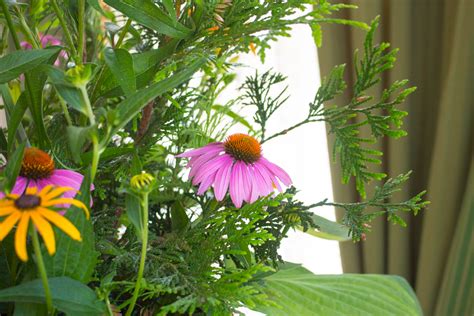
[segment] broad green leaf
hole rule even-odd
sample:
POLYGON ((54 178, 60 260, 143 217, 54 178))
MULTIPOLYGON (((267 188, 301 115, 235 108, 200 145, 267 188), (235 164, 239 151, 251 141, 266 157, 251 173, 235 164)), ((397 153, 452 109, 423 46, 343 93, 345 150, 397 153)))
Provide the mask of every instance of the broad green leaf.
POLYGON ((91 132, 94 127, 88 126, 89 127, 68 126, 67 131, 69 143, 70 150, 73 158, 76 163, 81 163, 81 158, 82 148, 84 144, 89 137, 91 132))
POLYGON ((162 4, 165 6, 166 10, 167 11, 169 16, 174 20, 178 19, 177 18, 173 0, 162 0, 162 4))
POLYGON ((176 73, 169 77, 154 84, 147 88, 138 91, 117 105, 116 111, 117 117, 117 124, 113 129, 111 134, 115 134, 118 130, 122 128, 132 119, 151 101, 162 94, 174 88, 189 79, 204 63, 207 60, 203 58, 195 61, 185 69, 176 73))
MULTIPOLYGON (((61 231, 55 228, 55 232, 57 245, 57 252, 51 257, 44 248, 43 255, 48 274, 48 276, 52 276, 56 277, 63 276, 67 276, 84 283, 89 282, 97 262, 98 254, 95 248, 94 233, 92 224, 90 220, 86 219, 84 212, 76 207, 71 206, 64 216, 81 232, 82 241, 75 241, 61 231)), ((90 206, 90 172, 87 170, 80 189, 80 193, 75 198, 83 202, 86 206, 90 206)))
POLYGON ((105 0, 106 3, 115 9, 123 13, 130 18, 143 25, 159 33, 167 35, 174 38, 185 38, 190 35, 191 35, 192 31, 184 26, 161 10, 161 9, 154 4, 152 0, 105 0))
MULTIPOLYGON (((346 226, 336 222, 331 221, 325 218, 315 214, 311 216, 314 222, 319 228, 319 229, 310 228, 305 232, 316 237, 332 240, 343 241, 351 240, 349 233, 349 228, 346 226)), ((303 229, 299 227, 300 231, 303 229)))
POLYGON ((143 211, 140 203, 140 199, 136 196, 131 193, 127 192, 125 198, 126 210, 127 216, 129 220, 133 225, 135 229, 136 233, 139 238, 141 238, 143 228, 142 226, 142 222, 141 215, 143 211))
POLYGON ((105 60, 112 73, 124 92, 126 96, 128 96, 135 92, 137 87, 136 82, 133 64, 133 60, 131 55, 126 50, 122 49, 116 49, 106 48, 105 51, 105 60))
POLYGON ((299 265, 288 263, 281 266, 280 271, 263 278, 265 290, 270 297, 278 306, 258 306, 255 310, 274 316, 285 316, 289 315, 310 316, 318 315, 331 316, 350 315, 355 316, 378 315, 376 316, 395 315, 413 316, 423 315, 415 294, 406 281, 399 276, 387 275, 353 274, 331 275, 316 275, 299 265))
POLYGON ((35 67, 46 62, 59 53, 60 49, 59 47, 50 47, 45 49, 18 51, 13 52, 7 55, 0 58, 0 83, 5 83, 11 80, 17 78, 21 74, 33 69, 35 67))
POLYGON ((46 72, 51 82, 60 96, 72 107, 76 110, 86 115, 88 115, 83 105, 83 102, 80 90, 67 81, 65 74, 62 70, 51 66, 43 66, 43 68, 46 72))
POLYGON ((21 167, 21 165, 25 148, 25 143, 21 143, 12 155, 8 157, 8 162, 5 171, 5 175, 6 179, 4 189, 6 192, 10 192, 14 186, 16 179, 19 174, 21 167))
POLYGON ((38 303, 22 302, 17 302, 16 304, 15 302, 14 312, 13 316, 43 316, 47 315, 47 309, 45 304, 38 303))
MULTIPOLYGON (((98 299, 94 291, 85 285, 77 281, 67 277, 54 277, 48 279, 52 297, 53 305, 60 311, 68 315, 76 316, 85 315, 103 315, 106 313, 105 304, 98 299)), ((40 278, 32 281, 23 283, 14 287, 0 290, 0 302, 11 302, 34 303, 41 304, 45 302, 44 289, 40 278)))
MULTIPOLYGON (((136 77, 135 80, 137 89, 140 89, 148 85, 155 75, 159 65, 163 60, 171 55, 175 50, 179 40, 172 40, 167 44, 159 48, 141 53, 132 54, 134 72, 136 77)), ((99 82, 97 83, 100 87, 92 97, 94 100, 100 97, 117 97, 123 95, 123 92, 111 71, 107 68, 105 68, 99 82)))

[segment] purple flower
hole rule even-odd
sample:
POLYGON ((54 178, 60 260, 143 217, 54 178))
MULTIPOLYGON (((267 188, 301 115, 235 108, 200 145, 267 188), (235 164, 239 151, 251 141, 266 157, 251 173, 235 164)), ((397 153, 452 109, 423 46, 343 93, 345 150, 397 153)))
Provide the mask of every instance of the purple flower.
MULTIPOLYGON (((19 175, 12 190, 11 194, 23 194, 28 183, 28 187, 36 187, 38 191, 49 185, 61 187, 67 187, 73 189, 64 193, 63 198, 72 198, 76 195, 80 188, 82 183, 83 177, 81 174, 74 171, 63 169, 56 169, 53 159, 45 152, 35 147, 30 147, 25 150, 19 175)), ((70 204, 65 204, 60 206, 64 208, 69 208, 70 204)), ((4 193, 0 192, 0 199, 4 197, 4 193)), ((93 184, 90 190, 94 189, 93 184)))
POLYGON ((201 195, 213 185, 215 198, 219 201, 223 200, 228 190, 232 201, 237 208, 241 207, 244 201, 249 203, 253 203, 260 197, 266 196, 273 192, 275 188, 282 191, 279 181, 288 187, 292 182, 288 174, 280 167, 270 162, 262 156, 260 143, 254 138, 245 134, 233 134, 227 138, 225 142, 219 142, 211 143, 203 147, 196 149, 177 155, 177 157, 191 157, 188 165, 191 169, 189 176, 194 186, 199 184, 198 194, 201 195))

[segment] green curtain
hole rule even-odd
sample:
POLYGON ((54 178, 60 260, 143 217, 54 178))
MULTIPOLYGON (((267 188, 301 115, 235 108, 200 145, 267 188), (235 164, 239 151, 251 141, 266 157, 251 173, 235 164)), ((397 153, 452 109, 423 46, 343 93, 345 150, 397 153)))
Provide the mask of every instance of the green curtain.
MULTIPOLYGON (((396 67, 383 76, 381 87, 376 87, 370 92, 378 94, 394 80, 408 78, 418 89, 402 107, 410 113, 405 124, 409 136, 398 140, 386 139, 376 147, 385 152, 383 164, 373 169, 394 176, 409 170, 414 170, 409 184, 394 199, 406 199, 423 190, 428 190, 427 199, 431 201, 429 208, 416 217, 405 216, 408 228, 395 227, 382 219, 373 223, 373 229, 366 241, 356 244, 349 242, 340 244, 344 272, 397 274, 406 278, 414 287, 426 315, 472 315, 474 298, 474 239, 473 235, 474 219, 473 183, 474 179, 473 149, 474 67, 474 0, 363 0, 345 2, 358 5, 360 9, 341 12, 340 17, 370 22, 376 15, 381 15, 381 23, 376 40, 389 42, 399 50, 396 67)), ((322 48, 318 50, 321 76, 327 75, 333 65, 345 63, 351 70, 354 50, 361 47, 365 32, 344 26, 330 25, 323 27, 324 40, 322 48)), ((332 164, 332 173, 335 199, 339 201, 353 201, 359 198, 353 183, 341 184, 341 171, 336 164, 332 164)), ((352 92, 348 92, 337 100, 337 104, 347 103, 352 92)), ((349 87, 355 76, 349 70, 345 75, 349 87)), ((372 183, 368 191, 369 195, 377 183, 372 183)), ((362 129, 361 134, 369 132, 362 129)), ((330 145, 333 139, 329 136, 330 145)))

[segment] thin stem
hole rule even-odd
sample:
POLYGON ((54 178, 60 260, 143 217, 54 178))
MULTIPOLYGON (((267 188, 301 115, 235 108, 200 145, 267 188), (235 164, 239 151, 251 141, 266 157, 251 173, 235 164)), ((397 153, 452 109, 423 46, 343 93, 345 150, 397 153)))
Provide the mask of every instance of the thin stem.
POLYGON ((118 40, 115 46, 115 48, 120 48, 120 47, 122 44, 126 34, 128 32, 128 28, 130 27, 132 21, 130 20, 132 19, 128 19, 121 32, 118 40))
POLYGON ((305 124, 310 123, 324 121, 324 119, 314 119, 308 118, 286 129, 272 135, 266 139, 262 139, 261 143, 263 144, 265 142, 279 136, 284 135, 291 131, 292 130, 297 128, 305 124))
POLYGON ((93 134, 91 138, 93 146, 92 151, 93 149, 93 154, 91 166, 91 182, 93 182, 97 171, 100 157, 100 153, 99 142, 96 134, 93 134))
POLYGON ((78 12, 78 55, 79 64, 83 64, 85 41, 84 43, 85 25, 84 21, 85 15, 85 0, 79 0, 78 3, 79 7, 78 12))
POLYGON ((146 255, 147 251, 148 235, 148 193, 144 193, 142 196, 142 210, 143 214, 142 221, 142 247, 141 252, 140 263, 136 283, 131 302, 125 316, 130 316, 132 313, 136 303, 141 286, 141 281, 143 277, 143 274, 145 266, 146 255))
POLYGON ((69 112, 67 106, 66 102, 62 99, 62 97, 58 95, 59 102, 64 113, 66 121, 68 125, 68 126, 72 126, 72 120, 69 112))
MULTIPOLYGON (((73 39, 69 30, 65 19, 63 13, 59 7, 57 3, 57 0, 51 0, 51 3, 56 15, 57 16, 67 43, 69 47, 69 49, 76 61, 77 63, 78 61, 78 54, 76 49, 74 43, 73 39)), ((5 0, 0 0, 3 1, 5 0)))
POLYGON ((33 47, 33 48, 37 49, 41 48, 41 46, 36 38, 36 37, 26 22, 24 16, 16 6, 15 10, 19 19, 21 28, 23 29, 23 32, 26 36, 33 47))
POLYGON ((0 0, 0 4, 6 20, 7 22, 8 27, 12 36, 15 46, 17 50, 21 50, 21 45, 18 36, 15 31, 14 25, 7 5, 5 1, 6 0, 0 0))
POLYGON ((35 255, 37 260, 36 261, 38 269, 43 285, 45 293, 46 302, 48 314, 52 315, 54 311, 52 300, 51 292, 49 286, 48 279, 42 255, 37 233, 34 227, 31 225, 31 232, 33 244, 35 255))

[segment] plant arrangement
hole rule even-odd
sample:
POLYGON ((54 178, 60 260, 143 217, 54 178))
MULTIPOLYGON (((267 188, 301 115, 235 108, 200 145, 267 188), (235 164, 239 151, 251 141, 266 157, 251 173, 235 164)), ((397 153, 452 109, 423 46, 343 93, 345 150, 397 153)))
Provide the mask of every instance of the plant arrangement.
POLYGON ((422 200, 423 192, 406 201, 386 203, 409 177, 409 172, 388 180, 370 196, 366 196, 365 183, 387 177, 370 171, 370 164, 379 163, 382 153, 369 147, 381 137, 405 137, 401 122, 407 113, 397 108, 414 89, 404 80, 395 82, 378 97, 368 91, 394 63, 396 52, 385 43, 378 44, 373 41, 379 18, 367 23, 331 18, 331 13, 355 7, 321 0, 261 1, 249 0, 121 0, 11 1, 1 0, 0 91, 8 124, 0 133, 0 149, 2 156, 0 215, 0 315, 233 315, 243 306, 272 315, 339 315, 344 314, 421 315, 417 299, 407 282, 396 276, 362 275, 337 275, 317 276, 298 265, 283 261, 278 250, 289 229, 298 229, 320 237, 359 242, 370 232, 370 221, 381 215, 391 222, 405 227, 400 212, 417 212, 428 203, 422 200), (270 71, 248 77, 240 89, 241 95, 221 105, 217 99, 234 79, 240 53, 253 52, 264 61, 266 51, 279 37, 288 36, 293 24, 307 24, 312 30, 317 46, 322 44, 322 27, 329 22, 360 28, 367 33, 363 51, 354 56, 357 60, 350 104, 332 105, 332 100, 347 88, 342 64, 326 75, 309 108, 306 119, 275 134, 269 134, 266 125, 287 99, 284 75, 270 71), (342 166, 344 183, 354 178, 362 202, 341 203, 324 200, 307 205, 298 200, 289 174, 264 154, 265 143, 308 123, 325 121, 334 137, 333 160, 342 166), (342 223, 334 223, 312 213, 313 208, 331 204, 346 211, 342 223), (254 110, 253 119, 239 115, 242 106, 254 110), (372 132, 368 138, 361 137, 357 131, 364 125, 372 132), (230 129, 237 128, 242 132, 230 135, 230 129))

